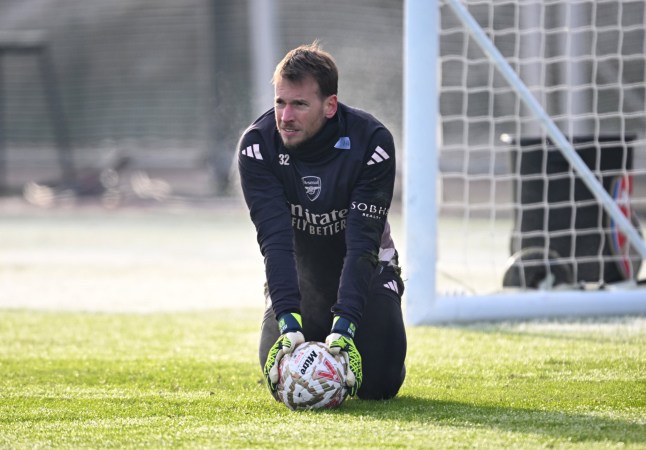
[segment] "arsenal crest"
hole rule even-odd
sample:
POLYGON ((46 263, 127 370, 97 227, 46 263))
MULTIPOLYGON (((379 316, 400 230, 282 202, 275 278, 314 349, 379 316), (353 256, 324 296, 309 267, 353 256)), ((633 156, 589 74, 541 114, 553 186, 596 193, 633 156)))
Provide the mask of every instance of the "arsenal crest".
POLYGON ((305 188, 306 194, 310 201, 315 201, 319 197, 321 190, 321 179, 316 176, 306 176, 301 178, 305 188))

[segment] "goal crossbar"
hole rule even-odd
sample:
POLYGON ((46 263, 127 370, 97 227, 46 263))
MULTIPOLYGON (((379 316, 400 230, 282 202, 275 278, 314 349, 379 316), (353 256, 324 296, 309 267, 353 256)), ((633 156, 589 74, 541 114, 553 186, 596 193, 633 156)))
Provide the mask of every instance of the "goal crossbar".
POLYGON ((454 298, 450 296, 438 296, 421 315, 418 311, 417 317, 408 316, 408 320, 412 325, 458 323, 464 323, 480 321, 496 321, 574 317, 591 317, 637 315, 646 313, 646 296, 643 290, 581 291, 544 291, 524 292, 520 295, 505 293, 468 297, 454 298))

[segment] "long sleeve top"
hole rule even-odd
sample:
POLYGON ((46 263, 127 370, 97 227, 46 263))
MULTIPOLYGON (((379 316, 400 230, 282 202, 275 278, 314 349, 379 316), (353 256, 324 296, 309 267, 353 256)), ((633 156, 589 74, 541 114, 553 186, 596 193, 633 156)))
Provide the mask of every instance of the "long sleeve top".
POLYGON ((244 133, 239 143, 238 158, 243 194, 257 232, 257 238, 264 260, 269 293, 276 318, 286 312, 299 312, 301 297, 308 295, 325 295, 333 313, 359 324, 367 297, 370 282, 380 261, 390 261, 397 257, 387 218, 393 194, 395 175, 395 149, 392 135, 385 126, 368 113, 339 103, 338 111, 315 136, 294 149, 285 148, 276 127, 273 108, 259 117, 244 133))

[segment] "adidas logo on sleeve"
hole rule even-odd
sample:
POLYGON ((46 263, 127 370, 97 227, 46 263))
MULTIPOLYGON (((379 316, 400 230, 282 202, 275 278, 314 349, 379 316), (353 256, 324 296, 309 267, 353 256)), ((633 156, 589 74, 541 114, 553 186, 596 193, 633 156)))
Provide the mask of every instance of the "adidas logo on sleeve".
POLYGON ((390 281, 383 285, 384 287, 393 291, 398 294, 399 294, 399 290, 396 282, 394 281, 390 281))
POLYGON ((263 160, 261 153, 260 154, 259 144, 254 144, 251 146, 247 147, 241 151, 242 154, 251 158, 259 160, 263 160))
POLYGON ((368 165, 374 165, 389 159, 390 157, 385 150, 384 150, 379 146, 377 146, 375 150, 367 164, 368 165))

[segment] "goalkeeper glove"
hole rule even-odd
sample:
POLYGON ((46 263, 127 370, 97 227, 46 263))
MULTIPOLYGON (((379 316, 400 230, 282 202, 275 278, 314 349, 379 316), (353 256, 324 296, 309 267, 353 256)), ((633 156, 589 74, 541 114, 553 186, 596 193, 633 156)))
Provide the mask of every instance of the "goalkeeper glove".
POLYGON ((355 396, 362 383, 362 365, 361 356, 355 345, 353 340, 356 329, 356 325, 344 318, 339 316, 335 316, 331 333, 326 339, 325 342, 331 353, 336 355, 342 352, 345 355, 348 362, 348 371, 345 382, 349 390, 349 396, 355 396))
POLYGON ((286 313, 279 316, 278 324, 281 335, 269 351, 268 356, 263 371, 267 384, 272 394, 276 393, 279 374, 278 368, 281 359, 285 354, 289 354, 299 345, 304 342, 304 336, 302 332, 302 320, 300 314, 296 313, 286 313))

